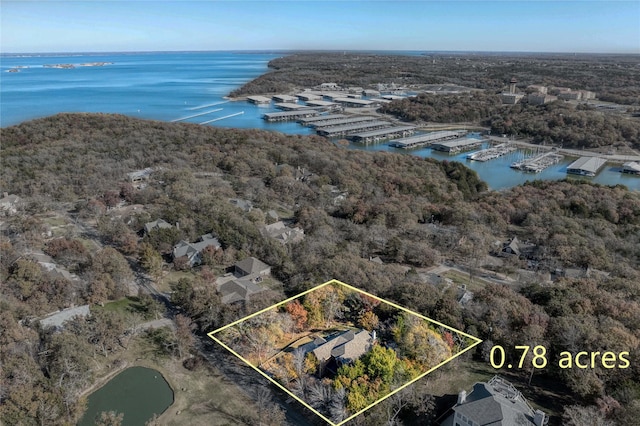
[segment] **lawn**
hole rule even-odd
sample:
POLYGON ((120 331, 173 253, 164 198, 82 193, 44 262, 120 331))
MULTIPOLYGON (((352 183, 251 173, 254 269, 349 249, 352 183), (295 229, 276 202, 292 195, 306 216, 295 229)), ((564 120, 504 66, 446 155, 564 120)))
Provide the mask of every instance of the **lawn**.
POLYGON ((442 274, 445 277, 450 279, 457 285, 465 285, 469 291, 478 291, 485 287, 489 282, 474 275, 472 282, 469 278, 469 274, 450 269, 442 274))

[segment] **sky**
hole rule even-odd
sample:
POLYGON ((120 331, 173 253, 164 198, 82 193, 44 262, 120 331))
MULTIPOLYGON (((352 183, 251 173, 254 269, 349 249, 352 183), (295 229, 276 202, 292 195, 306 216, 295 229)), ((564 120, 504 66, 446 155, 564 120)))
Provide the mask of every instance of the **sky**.
POLYGON ((478 1, 311 1, 301 0, 279 1, 163 1, 151 0, 35 1, 29 0, 11 1, 1 0, 0 5, 0 53, 235 50, 384 50, 473 51, 640 53, 640 1, 478 1))

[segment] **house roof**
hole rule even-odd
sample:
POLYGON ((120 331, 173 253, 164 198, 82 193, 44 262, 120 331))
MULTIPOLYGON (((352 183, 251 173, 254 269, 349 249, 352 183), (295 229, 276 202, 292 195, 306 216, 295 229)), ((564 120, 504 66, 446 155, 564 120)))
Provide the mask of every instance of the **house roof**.
POLYGON ((495 375, 489 382, 475 384, 471 393, 466 396, 465 400, 454 407, 454 411, 463 415, 481 426, 530 426, 535 424, 533 420, 535 415, 534 411, 517 389, 507 381, 495 375))
POLYGON ((217 238, 216 238, 211 234, 206 234, 200 237, 200 241, 194 243, 190 243, 186 241, 182 240, 173 248, 173 254, 174 258, 186 256, 191 260, 192 259, 208 246, 212 246, 217 249, 221 247, 221 246, 217 238))
POLYGON ((161 218, 154 221, 146 223, 144 227, 144 231, 148 233, 149 232, 156 229, 170 228, 173 226, 161 218))
POLYGON ((368 350, 371 340, 370 334, 365 330, 361 330, 357 332, 350 330, 344 332, 315 348, 313 352, 317 359, 322 362, 327 360, 332 356, 335 358, 340 358, 346 361, 352 361, 360 357, 368 350))
POLYGON ((258 274, 270 268, 270 266, 259 260, 254 257, 250 257, 242 260, 236 263, 235 266, 236 270, 241 270, 247 275, 258 274))
POLYGON ((250 295, 264 291, 265 289, 248 280, 238 279, 232 279, 234 280, 226 281, 219 285, 218 290, 222 295, 221 303, 227 304, 243 300, 247 300, 250 295))
POLYGON ((304 230, 298 227, 292 228, 287 227, 281 220, 272 224, 264 226, 262 229, 262 234, 270 237, 277 240, 282 243, 285 244, 289 242, 293 242, 298 241, 304 238, 304 230))
POLYGON ((40 324, 41 324, 43 328, 54 327, 62 327, 65 322, 70 320, 77 316, 84 317, 90 315, 89 304, 81 306, 70 308, 50 314, 40 320, 40 324))

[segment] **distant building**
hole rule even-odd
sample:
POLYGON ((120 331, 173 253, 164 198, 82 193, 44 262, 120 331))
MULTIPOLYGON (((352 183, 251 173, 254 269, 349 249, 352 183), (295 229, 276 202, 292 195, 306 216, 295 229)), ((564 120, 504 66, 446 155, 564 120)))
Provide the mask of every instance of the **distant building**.
POLYGON ((581 96, 582 100, 586 100, 595 99, 596 97, 596 93, 591 91, 583 90, 581 90, 581 96))
POLYGON ((527 100, 530 105, 541 105, 549 103, 554 101, 558 99, 556 98, 558 97, 550 95, 541 93, 532 93, 527 96, 527 100))
POLYGON ((502 93, 500 96, 501 100, 503 104, 515 104, 519 102, 524 96, 524 94, 508 93, 502 93))
POLYGON ((545 86, 541 85, 529 85, 528 87, 527 85, 527 90, 532 92, 536 92, 542 94, 547 94, 548 90, 549 89, 545 86))
POLYGON ((146 223, 144 226, 144 233, 147 234, 155 230, 173 228, 171 227, 173 226, 161 218, 154 221, 146 223))
POLYGON ((324 90, 339 90, 340 88, 340 86, 336 83, 330 82, 326 82, 328 83, 324 83, 320 84, 319 89, 324 90))
POLYGON ((452 413, 440 424, 443 426, 543 426, 549 421, 544 412, 532 408, 523 396, 512 384, 498 376, 495 376, 486 383, 479 382, 474 385, 472 390, 468 395, 464 389, 459 393, 457 403, 451 408, 452 413))
POLYGON ((517 80, 514 76, 510 81, 509 88, 509 94, 515 94, 516 92, 516 88, 517 80))
POLYGON ((50 314, 39 320, 42 327, 46 329, 49 328, 62 329, 64 325, 67 321, 71 320, 76 317, 84 318, 90 315, 89 304, 81 306, 70 308, 50 314))
POLYGON ((559 92, 557 96, 559 99, 566 100, 581 100, 582 98, 582 92, 580 91, 573 91, 569 89, 569 90, 559 92))

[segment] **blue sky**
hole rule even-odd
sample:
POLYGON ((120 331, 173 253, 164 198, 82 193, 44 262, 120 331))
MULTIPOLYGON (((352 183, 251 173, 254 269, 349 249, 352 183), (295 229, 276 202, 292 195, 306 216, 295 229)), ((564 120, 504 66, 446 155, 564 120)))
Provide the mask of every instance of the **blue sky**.
POLYGON ((640 53, 640 1, 454 1, 144 1, 140 0, 118 1, 111 0, 83 1, 1 1, 0 8, 0 52, 65 52, 203 50, 264 50, 289 49, 504 51, 640 53))

